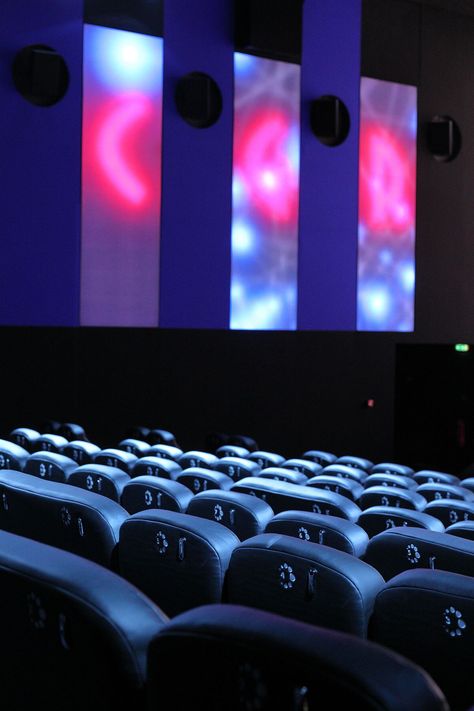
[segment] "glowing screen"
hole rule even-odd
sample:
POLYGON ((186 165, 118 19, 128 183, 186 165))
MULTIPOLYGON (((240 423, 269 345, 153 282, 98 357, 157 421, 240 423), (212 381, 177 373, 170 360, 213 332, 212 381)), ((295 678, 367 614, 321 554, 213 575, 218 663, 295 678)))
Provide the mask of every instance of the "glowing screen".
POLYGON ((358 305, 357 330, 378 331, 412 331, 414 327, 415 252, 416 176, 417 87, 362 77, 361 83, 361 113, 360 136, 358 268, 358 305))
POLYGON ((94 25, 84 25, 83 141, 82 170, 82 219, 81 324, 112 326, 156 326, 158 321, 159 253, 161 178, 162 89, 163 39, 94 25))
POLYGON ((236 52, 234 62, 235 87, 234 112, 233 184, 231 282, 231 306, 230 325, 232 329, 295 329, 297 309, 297 274, 300 130, 299 125, 300 90, 300 66, 236 52))

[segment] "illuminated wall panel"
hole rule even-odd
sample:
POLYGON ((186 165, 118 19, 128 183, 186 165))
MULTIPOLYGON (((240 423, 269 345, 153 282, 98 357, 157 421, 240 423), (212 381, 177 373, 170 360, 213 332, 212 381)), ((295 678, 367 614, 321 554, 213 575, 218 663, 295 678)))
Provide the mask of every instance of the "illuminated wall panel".
POLYGON ((296 329, 299 178, 299 148, 300 66, 236 52, 235 65, 232 244, 231 307, 230 326, 234 329, 296 329))
POLYGON ((415 252, 416 178, 417 87, 362 77, 361 86, 360 166, 359 178, 358 299, 357 330, 380 331, 412 331, 414 327, 415 252))
POLYGON ((94 25, 84 25, 84 86, 83 111, 81 324, 109 326, 156 326, 158 322, 159 255, 161 178, 162 86, 163 39, 94 25))

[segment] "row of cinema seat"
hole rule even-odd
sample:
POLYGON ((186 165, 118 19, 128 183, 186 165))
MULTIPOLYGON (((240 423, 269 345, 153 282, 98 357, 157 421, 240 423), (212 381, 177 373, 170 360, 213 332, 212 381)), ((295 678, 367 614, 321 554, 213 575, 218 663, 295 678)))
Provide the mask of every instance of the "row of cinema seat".
MULTIPOLYGON (((77 553, 119 571, 150 597, 170 616, 206 603, 222 600, 232 604, 246 605, 362 637, 369 636, 420 662, 438 680, 454 708, 465 708, 472 701, 467 666, 472 640, 472 586, 474 542, 443 533, 442 525, 436 530, 409 527, 393 528, 372 538, 345 513, 356 505, 349 500, 343 506, 338 493, 322 490, 324 505, 335 504, 335 511, 322 514, 297 509, 314 505, 312 488, 260 478, 267 501, 236 491, 245 481, 232 484, 234 490, 212 489, 193 496, 187 487, 187 513, 152 509, 129 516, 117 503, 89 491, 44 480, 40 470, 31 471, 36 477, 9 470, 0 473, 0 527, 77 553), (417 635, 418 647, 412 643, 413 610, 422 599, 418 625, 431 625, 431 637, 417 635), (401 596, 406 617, 399 616, 396 625, 390 623, 401 596), (433 601, 443 598, 442 616, 433 601), (457 640, 454 649, 447 649, 447 640, 457 640), (281 513, 274 516, 268 500, 281 513), (240 533, 239 539, 228 527, 240 533), (451 663, 444 663, 447 653, 451 663)), ((182 486, 176 481, 148 476, 150 481, 182 486)), ((50 453, 42 465, 58 464, 57 455, 50 453)), ((203 477, 213 473, 200 466, 203 477)), ((39 464, 35 454, 28 461, 39 464)), ((405 513, 395 506, 395 513, 405 513)))

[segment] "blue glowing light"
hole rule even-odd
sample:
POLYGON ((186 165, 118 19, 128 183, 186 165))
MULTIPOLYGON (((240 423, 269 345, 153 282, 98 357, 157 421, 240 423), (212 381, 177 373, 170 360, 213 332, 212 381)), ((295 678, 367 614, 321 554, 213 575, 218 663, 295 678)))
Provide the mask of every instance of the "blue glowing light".
POLYGON ((157 47, 157 38, 126 31, 90 25, 85 25, 85 31, 90 53, 89 60, 93 63, 95 76, 104 84, 114 91, 142 91, 150 93, 161 91, 162 62, 162 54, 161 47, 157 47))
POLYGON ((385 286, 379 284, 367 285, 359 294, 359 306, 368 322, 374 325, 385 323, 391 311, 392 301, 390 293, 385 286))
POLYGON ((238 221, 235 221, 232 227, 232 251, 234 255, 243 256, 253 252, 255 247, 255 235, 254 230, 251 224, 242 220, 238 221))
POLYGON ((399 276, 400 280, 405 291, 409 293, 413 292, 415 284, 415 271, 413 263, 406 263, 401 266, 399 276))
POLYGON ((236 76, 241 77, 252 74, 255 70, 258 61, 257 57, 251 55, 240 53, 234 53, 234 71, 236 76))

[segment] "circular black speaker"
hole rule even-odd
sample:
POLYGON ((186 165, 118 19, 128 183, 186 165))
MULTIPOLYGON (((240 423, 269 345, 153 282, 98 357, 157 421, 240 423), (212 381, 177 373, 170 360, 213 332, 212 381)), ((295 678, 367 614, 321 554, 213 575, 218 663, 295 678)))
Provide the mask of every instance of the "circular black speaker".
POLYGON ((206 128, 212 126, 219 118, 222 111, 222 94, 216 82, 209 75, 199 72, 192 72, 181 78, 178 82, 175 93, 175 101, 178 112, 183 119, 190 125, 196 128, 206 128))
POLYGON ((331 95, 326 95, 312 101, 310 108, 310 119, 311 129, 320 142, 327 146, 332 147, 338 146, 346 140, 350 130, 350 117, 348 109, 342 100, 335 96, 331 95))
POLYGON ((37 44, 26 47, 19 51, 15 57, 12 67, 12 74, 14 83, 17 90, 26 100, 35 105, 45 107, 52 106, 61 100, 66 93, 69 85, 69 72, 64 58, 51 47, 37 44))
POLYGON ((442 162, 448 162, 454 160, 458 155, 461 149, 462 141, 461 132, 458 125, 454 119, 448 116, 441 116, 437 115, 426 125, 426 138, 428 149, 436 160, 442 162))

